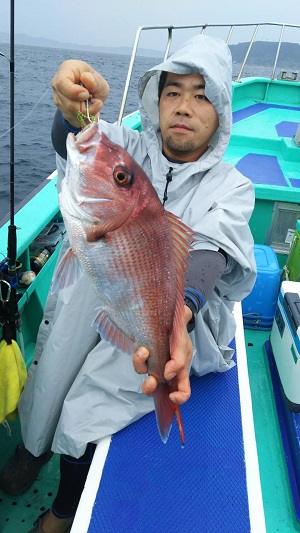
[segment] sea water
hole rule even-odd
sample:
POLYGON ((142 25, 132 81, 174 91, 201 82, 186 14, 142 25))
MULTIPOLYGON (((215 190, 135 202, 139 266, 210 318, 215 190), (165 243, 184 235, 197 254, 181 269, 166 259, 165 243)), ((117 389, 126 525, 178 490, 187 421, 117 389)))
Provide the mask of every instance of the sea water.
MULTIPOLYGON (((87 62, 107 79, 110 86, 110 93, 101 114, 104 120, 115 122, 118 117, 130 59, 130 55, 107 54, 94 52, 19 45, 15 45, 15 69, 14 84, 15 88, 14 121, 15 126, 14 131, 14 201, 16 205, 22 201, 45 179, 56 169, 55 154, 51 141, 51 128, 55 111, 51 81, 60 63, 67 59, 79 59, 87 62)), ((10 212, 10 206, 10 82, 9 45, 0 42, 0 55, 0 221, 10 212)), ((128 94, 125 114, 135 111, 138 106, 137 86, 139 77, 148 69, 161 62, 161 58, 137 57, 128 94)), ((250 76, 256 74, 266 75, 266 67, 248 67, 243 76, 250 76)), ((238 74, 240 66, 234 63, 233 68, 234 77, 238 74)))
MULTIPOLYGON (((53 92, 51 86, 51 81, 60 63, 67 59, 79 59, 87 62, 107 79, 110 86, 110 93, 101 114, 103 119, 114 123, 118 118, 123 93, 130 59, 130 55, 106 54, 84 51, 16 45, 15 50, 15 72, 14 83, 15 87, 14 124, 14 161, 15 205, 22 201, 34 189, 56 169, 55 154, 51 141, 51 128, 56 108, 53 102, 53 92)), ((7 44, 0 43, 0 51, 5 57, 0 56, 0 221, 10 210, 10 79, 9 48, 7 44)), ((149 68, 160 62, 160 58, 138 57, 134 70, 125 110, 126 114, 135 111, 138 106, 137 83, 140 76, 149 68)))

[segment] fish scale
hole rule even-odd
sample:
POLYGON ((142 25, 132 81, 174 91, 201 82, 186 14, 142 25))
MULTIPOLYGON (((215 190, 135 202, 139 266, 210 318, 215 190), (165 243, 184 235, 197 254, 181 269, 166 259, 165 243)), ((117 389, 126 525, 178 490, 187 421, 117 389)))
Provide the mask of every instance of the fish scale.
POLYGON ((105 279, 100 277, 102 287, 97 290, 106 293, 110 291, 111 298, 118 304, 114 307, 115 313, 121 307, 126 320, 131 328, 131 337, 136 337, 135 348, 138 348, 141 344, 146 345, 151 350, 159 350, 159 345, 157 333, 157 325, 160 324, 171 330, 171 321, 165 310, 168 305, 168 294, 164 295, 161 291, 156 290, 157 274, 154 263, 151 268, 149 263, 153 257, 153 253, 149 253, 149 243, 143 233, 136 232, 134 227, 130 227, 121 232, 113 232, 111 239, 104 246, 112 248, 105 255, 109 263, 104 269, 108 274, 105 279), (126 279, 131 291, 119 291, 120 277, 117 266, 122 273, 121 284, 126 279), (139 274, 147 261, 148 270, 144 269, 144 277, 140 279, 139 274), (107 276, 109 279, 109 290, 107 285, 107 276), (133 301, 137 309, 132 308, 133 301))

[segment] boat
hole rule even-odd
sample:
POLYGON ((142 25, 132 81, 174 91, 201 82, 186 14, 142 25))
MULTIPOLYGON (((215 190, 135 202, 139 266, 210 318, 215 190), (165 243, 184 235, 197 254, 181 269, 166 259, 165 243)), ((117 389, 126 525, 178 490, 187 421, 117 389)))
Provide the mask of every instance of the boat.
MULTIPOLYGON (((253 181, 255 192, 255 207, 250 223, 259 260, 271 252, 274 268, 272 272, 259 270, 260 289, 255 286, 247 301, 236 305, 237 335, 235 339, 241 392, 239 412, 249 429, 244 451, 250 461, 247 467, 247 488, 251 495, 251 519, 244 524, 241 519, 242 496, 237 487, 228 485, 226 500, 217 504, 210 512, 218 518, 219 530, 200 521, 189 525, 189 515, 180 506, 179 521, 153 522, 152 528, 141 526, 146 508, 139 508, 136 502, 142 497, 146 482, 143 476, 135 483, 137 470, 145 467, 145 462, 126 465, 126 452, 132 445, 137 433, 144 431, 151 418, 134 423, 125 434, 125 449, 122 443, 123 434, 113 439, 117 464, 114 476, 118 482, 116 500, 102 499, 105 517, 95 504, 100 481, 110 457, 111 439, 105 439, 98 444, 92 466, 71 532, 115 531, 135 533, 139 531, 181 533, 189 530, 197 532, 216 531, 240 533, 246 531, 274 533, 300 531, 300 462, 299 415, 284 397, 271 342, 283 283, 298 283, 300 274, 300 262, 291 262, 292 253, 297 247, 300 212, 300 82, 297 72, 278 71, 278 61, 286 28, 300 31, 300 25, 279 23, 246 24, 203 24, 188 26, 145 26, 138 28, 133 47, 118 122, 134 129, 141 129, 139 111, 124 116, 125 104, 141 33, 154 30, 166 33, 165 58, 169 53, 174 33, 183 29, 215 34, 216 30, 226 31, 225 41, 229 44, 235 33, 251 28, 252 34, 248 46, 232 86, 233 125, 231 139, 223 160, 234 165, 253 181), (267 29, 276 30, 279 34, 275 56, 269 65, 270 75, 244 76, 257 35, 267 29), (225 523, 230 509, 236 518, 235 525, 225 523), (273 290, 274 294, 267 312, 262 311, 273 290), (132 516, 124 509, 128 503, 132 516), (125 524, 123 530, 119 524, 120 519, 125 524), (109 526, 103 527, 104 518, 109 526)), ((64 227, 58 205, 56 186, 57 175, 55 170, 15 211, 14 222, 18 228, 16 258, 23 271, 30 271, 34 260, 39 257, 37 273, 31 284, 18 284, 17 295, 21 326, 16 335, 28 368, 32 362, 36 339, 53 273, 64 235, 64 227), (39 256, 45 248, 49 251, 46 258, 39 256)), ((51 504, 58 480, 58 457, 54 456, 42 469, 34 486, 22 496, 12 497, 0 492, 0 526, 2 533, 13 533, 30 529, 35 518, 51 504)), ((19 423, 17 418, 8 428, 0 427, 1 468, 21 440, 19 423)), ((0 252, 4 258, 7 254, 8 220, 0 226, 0 252)), ((155 463, 147 467, 149 478, 160 465, 161 454, 166 454, 168 444, 155 449, 155 463)), ((234 475, 234 467, 227 471, 216 474, 214 489, 234 475)), ((193 494, 202 490, 202 473, 191 481, 193 494)), ((209 380, 201 382, 210 395, 216 392, 209 380)), ((211 437, 210 445, 213 450, 220 436, 217 430, 211 437)), ((294 353, 294 363, 300 365, 299 353, 294 353)), ((162 486, 164 474, 159 469, 159 482, 162 486)), ((195 391, 202 377, 191 384, 195 391)), ((110 481, 111 499, 115 485, 110 481)), ((190 399, 184 413, 188 417, 190 399)), ((280 347, 280 336, 275 348, 280 347)), ((294 335, 297 340, 297 323, 294 335)), ((231 369, 226 378, 230 379, 231 369)))

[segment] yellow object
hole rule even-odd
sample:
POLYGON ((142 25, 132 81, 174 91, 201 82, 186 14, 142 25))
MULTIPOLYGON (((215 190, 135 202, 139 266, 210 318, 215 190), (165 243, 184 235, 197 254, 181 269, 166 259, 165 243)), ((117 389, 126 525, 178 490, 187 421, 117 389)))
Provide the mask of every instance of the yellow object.
POLYGON ((19 399, 27 378, 27 372, 24 360, 18 344, 12 339, 12 344, 8 344, 4 339, 0 343, 0 423, 2 423, 8 415, 12 413, 16 410, 19 399))

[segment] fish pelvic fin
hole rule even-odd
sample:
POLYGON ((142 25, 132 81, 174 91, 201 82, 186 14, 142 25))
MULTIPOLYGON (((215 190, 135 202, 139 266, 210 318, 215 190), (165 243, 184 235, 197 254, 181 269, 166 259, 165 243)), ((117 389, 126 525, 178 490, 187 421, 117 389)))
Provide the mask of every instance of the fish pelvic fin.
POLYGON ((50 289, 51 294, 55 294, 61 290, 77 283, 83 276, 84 271, 79 261, 73 251, 71 247, 66 252, 59 260, 56 266, 53 277, 50 289))
POLYGON ((186 225, 174 214, 166 211, 166 215, 170 226, 173 242, 175 259, 176 281, 176 299, 174 316, 173 327, 170 339, 170 351, 173 352, 177 344, 179 336, 182 331, 184 312, 184 298, 185 274, 188 264, 188 259, 190 256, 189 249, 190 251, 194 242, 193 230, 186 225))
POLYGON ((133 354, 136 348, 135 339, 132 339, 126 336, 126 334, 119 328, 115 324, 108 314, 104 310, 100 310, 97 314, 92 324, 96 328, 102 339, 109 342, 114 346, 129 354, 133 354))
POLYGON ((176 414, 177 425, 178 425, 182 447, 184 444, 184 433, 180 409, 178 405, 175 404, 170 400, 169 395, 171 389, 168 382, 164 382, 162 383, 158 383, 154 396, 155 411, 156 415, 157 424, 162 441, 166 443, 171 429, 174 417, 174 414, 176 414))

